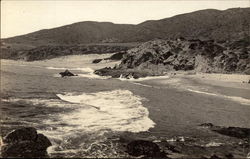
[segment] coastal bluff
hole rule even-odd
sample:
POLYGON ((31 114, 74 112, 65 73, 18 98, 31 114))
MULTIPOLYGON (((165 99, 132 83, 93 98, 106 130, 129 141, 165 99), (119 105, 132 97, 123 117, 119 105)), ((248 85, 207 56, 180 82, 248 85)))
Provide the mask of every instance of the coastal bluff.
POLYGON ((106 68, 100 69, 95 71, 96 74, 105 76, 120 77, 120 75, 129 74, 136 74, 136 76, 141 76, 137 74, 142 74, 142 77, 148 76, 152 76, 163 75, 168 71, 191 71, 209 73, 229 73, 250 74, 250 44, 249 37, 231 41, 223 41, 205 40, 195 39, 187 40, 183 38, 179 38, 175 40, 166 40, 158 39, 149 41, 129 50, 124 54, 120 64, 112 68, 106 68))

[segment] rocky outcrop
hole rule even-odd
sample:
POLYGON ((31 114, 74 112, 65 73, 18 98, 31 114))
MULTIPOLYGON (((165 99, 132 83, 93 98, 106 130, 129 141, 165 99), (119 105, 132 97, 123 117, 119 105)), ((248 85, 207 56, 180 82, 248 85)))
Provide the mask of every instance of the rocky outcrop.
POLYGON ((102 61, 104 59, 95 59, 91 62, 94 63, 98 63, 102 61))
POLYGON ((250 128, 246 128, 234 127, 230 127, 216 126, 211 123, 205 123, 200 125, 201 127, 208 128, 213 131, 223 135, 234 137, 242 139, 250 139, 250 128))
POLYGON ((186 40, 182 38, 175 40, 155 40, 147 42, 139 46, 129 50, 124 54, 119 66, 114 68, 116 70, 126 70, 131 69, 139 71, 146 71, 152 75, 159 75, 164 74, 164 72, 175 70, 175 71, 182 70, 186 71, 193 70, 197 72, 216 73, 241 73, 250 74, 250 41, 248 36, 247 38, 239 40, 228 42, 217 42, 210 40, 202 41, 198 39, 190 40, 186 40))
POLYGON ((62 76, 60 77, 71 76, 77 76, 77 75, 72 73, 68 70, 66 70, 63 72, 58 73, 62 76))
POLYGON ((94 72, 96 74, 102 76, 111 76, 113 78, 128 78, 126 79, 132 78, 137 79, 143 77, 145 77, 149 75, 153 75, 154 74, 150 74, 147 72, 134 70, 132 69, 113 69, 109 67, 104 67, 106 68, 99 69, 94 72))
POLYGON ((124 54, 126 53, 126 51, 123 51, 115 53, 114 54, 107 58, 101 59, 95 59, 91 62, 94 63, 98 63, 104 60, 107 60, 118 61, 122 59, 124 54))
POLYGON ((106 60, 121 60, 126 53, 126 51, 122 51, 117 53, 116 53, 111 56, 110 57, 105 59, 106 60))
POLYGON ((137 156, 135 157, 142 156, 148 158, 154 157, 155 158, 162 157, 167 158, 164 152, 160 150, 159 146, 156 144, 150 141, 142 140, 137 140, 130 142, 127 146, 127 153, 132 156, 137 156))
POLYGON ((221 72, 225 73, 238 72, 242 72, 247 71, 250 67, 249 63, 250 61, 250 44, 249 39, 244 39, 248 42, 247 46, 239 46, 238 44, 236 48, 233 47, 234 43, 237 43, 238 41, 230 43, 218 43, 211 40, 207 41, 193 40, 158 40, 152 41, 145 43, 140 46, 130 50, 128 52, 123 59, 119 67, 122 68, 137 68, 144 69, 150 66, 160 64, 165 66, 165 70, 196 70, 199 72, 221 72))
POLYGON ((19 157, 26 158, 24 157, 30 158, 34 158, 48 157, 47 151, 46 151, 48 147, 52 145, 48 138, 42 134, 37 134, 37 132, 35 128, 31 127, 24 127, 26 128, 21 128, 9 133, 6 137, 3 138, 3 145, 1 148, 1 153, 2 157, 19 157))

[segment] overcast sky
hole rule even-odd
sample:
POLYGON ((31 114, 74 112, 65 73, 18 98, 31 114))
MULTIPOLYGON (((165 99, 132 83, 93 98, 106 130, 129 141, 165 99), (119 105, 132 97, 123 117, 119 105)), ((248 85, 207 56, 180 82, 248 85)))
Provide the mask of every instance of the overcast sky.
POLYGON ((107 21, 115 23, 133 24, 137 24, 147 20, 155 20, 170 17, 178 14, 190 12, 203 9, 217 9, 224 10, 230 8, 243 7, 241 8, 250 7, 250 0, 242 0, 244 1, 232 0, 229 1, 223 0, 218 1, 214 0, 206 1, 202 0, 188 1, 187 0, 181 1, 174 0, 170 1, 151 1, 147 0, 141 1, 133 1, 131 0, 127 1, 123 0, 117 1, 83 1, 61 0, 63 1, 55 0, 40 1, 38 0, 20 0, 16 1, 10 0, 3 0, 1 3, 1 38, 4 38, 28 33, 43 29, 51 28, 82 21, 107 21))

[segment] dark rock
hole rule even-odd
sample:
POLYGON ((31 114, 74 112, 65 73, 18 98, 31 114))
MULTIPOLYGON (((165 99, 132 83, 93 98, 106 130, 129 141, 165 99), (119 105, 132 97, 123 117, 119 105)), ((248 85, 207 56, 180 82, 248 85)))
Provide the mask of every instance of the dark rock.
POLYGON ((221 134, 224 135, 225 135, 238 138, 243 139, 245 138, 248 139, 250 138, 250 129, 248 128, 231 127, 212 127, 212 129, 211 130, 221 134))
POLYGON ((208 128, 213 131, 223 135, 234 137, 242 139, 246 139, 250 138, 250 128, 246 128, 234 127, 230 127, 216 126, 211 123, 205 123, 200 125, 198 125, 206 128, 208 128))
POLYGON ((104 59, 96 59, 91 62, 93 63, 98 63, 102 61, 104 59))
POLYGON ((167 142, 164 142, 164 147, 171 151, 175 153, 179 153, 182 151, 179 149, 175 146, 167 142))
POLYGON ((127 145, 127 152, 129 155, 139 157, 137 156, 152 157, 166 157, 165 153, 161 151, 158 145, 150 141, 140 140, 136 140, 131 142, 127 145))
POLYGON ((130 79, 128 78, 133 78, 137 79, 143 77, 145 77, 151 75, 146 72, 140 71, 140 72, 135 70, 119 69, 115 69, 104 67, 106 68, 98 69, 100 70, 95 70, 95 72, 94 73, 101 76, 111 76, 113 78, 121 78, 119 77, 130 79))
POLYGON ((13 143, 21 141, 29 140, 30 141, 36 140, 37 137, 37 133, 35 128, 31 127, 25 127, 27 128, 18 129, 9 133, 4 139, 3 137, 3 142, 6 143, 13 143))
POLYGON ((210 128, 214 126, 212 123, 204 123, 199 125, 199 126, 203 127, 210 128))
POLYGON ((224 156, 228 159, 233 159, 235 157, 230 153, 228 154, 227 154, 224 156))
POLYGON ((210 159, 223 159, 221 158, 214 154, 214 155, 211 156, 210 159))
POLYGON ((124 50, 123 52, 119 52, 112 55, 111 57, 105 59, 108 60, 120 60, 124 57, 122 56, 126 53, 124 50))
POLYGON ((48 149, 46 148, 52 145, 50 141, 47 137, 42 134, 37 134, 36 145, 37 143, 37 148, 42 149, 48 149))
POLYGON ((28 127, 24 128, 18 129, 8 134, 3 140, 3 145, 1 148, 1 153, 2 157, 20 157, 24 158, 25 157, 32 158, 36 157, 37 158, 44 157, 48 157, 47 151, 46 151, 48 147, 52 145, 48 138, 42 134, 37 134, 36 128, 28 127))
POLYGON ((68 70, 66 70, 63 72, 58 73, 62 76, 60 77, 69 76, 78 76, 72 73, 68 70))

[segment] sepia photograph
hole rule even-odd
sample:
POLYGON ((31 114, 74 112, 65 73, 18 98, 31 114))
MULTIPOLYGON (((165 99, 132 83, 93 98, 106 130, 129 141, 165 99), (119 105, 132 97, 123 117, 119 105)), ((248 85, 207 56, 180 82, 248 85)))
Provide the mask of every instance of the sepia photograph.
POLYGON ((1 0, 1 34, 0 69, 0 158, 119 158, 206 159, 250 159, 250 0, 1 0))

